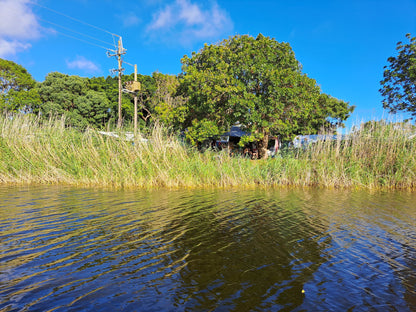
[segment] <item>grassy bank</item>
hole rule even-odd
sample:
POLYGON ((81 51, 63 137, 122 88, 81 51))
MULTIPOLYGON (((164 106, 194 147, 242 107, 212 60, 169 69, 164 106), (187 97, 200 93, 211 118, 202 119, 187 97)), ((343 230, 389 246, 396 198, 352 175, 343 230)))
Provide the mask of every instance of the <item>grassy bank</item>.
POLYGON ((64 184, 68 185, 133 188, 144 187, 168 187, 172 188, 195 187, 214 187, 297 186, 306 186, 360 188, 416 188, 416 141, 410 137, 412 131, 387 125, 375 125, 365 130, 361 130, 345 141, 319 142, 306 149, 287 151, 272 159, 255 161, 236 157, 229 157, 224 153, 207 152, 201 153, 179 141, 176 137, 167 135, 161 127, 152 128, 148 143, 137 141, 131 142, 101 135, 94 131, 81 132, 65 127, 63 121, 55 120, 41 124, 27 115, 13 119, 0 117, 0 184, 64 184))

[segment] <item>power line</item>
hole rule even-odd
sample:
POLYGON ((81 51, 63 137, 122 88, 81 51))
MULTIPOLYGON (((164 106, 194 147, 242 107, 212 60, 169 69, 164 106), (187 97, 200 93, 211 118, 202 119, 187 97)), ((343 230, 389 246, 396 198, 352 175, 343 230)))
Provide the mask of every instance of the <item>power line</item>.
POLYGON ((67 18, 73 20, 77 22, 88 26, 104 32, 110 34, 110 35, 120 37, 119 35, 113 33, 101 28, 91 24, 85 22, 77 19, 65 14, 49 8, 32 1, 30 1, 28 2, 39 7, 43 8, 52 12, 58 14, 67 18))
MULTIPOLYGON (((93 28, 111 35, 113 40, 113 45, 116 49, 111 49, 79 38, 63 33, 55 30, 56 32, 73 39, 95 46, 106 49, 109 54, 109 51, 116 53, 119 51, 117 47, 119 43, 116 43, 115 37, 118 37, 118 41, 121 41, 121 36, 91 24, 85 22, 60 12, 39 4, 35 2, 29 0, 28 3, 32 4, 67 18, 77 22, 88 26, 93 28)), ((60 25, 40 18, 38 19, 48 23, 67 30, 71 32, 75 33, 106 44, 111 45, 109 43, 96 38, 85 34, 60 25)))
POLYGON ((90 42, 86 40, 81 39, 74 36, 69 35, 59 31, 55 30, 55 32, 67 37, 80 41, 87 44, 101 48, 107 50, 107 51, 111 49, 107 47, 106 47, 90 42))
MULTIPOLYGON (((122 91, 122 87, 121 76, 124 69, 122 66, 123 60, 122 56, 126 54, 126 49, 123 48, 122 41, 122 37, 118 35, 96 26, 77 19, 70 16, 49 8, 41 5, 35 2, 29 0, 28 2, 32 4, 40 7, 67 18, 77 22, 101 31, 106 33, 112 35, 113 41, 116 48, 115 50, 110 49, 88 41, 66 34, 61 32, 55 31, 63 35, 83 42, 92 45, 102 48, 106 50, 109 57, 116 56, 118 63, 118 69, 113 70, 114 72, 118 72, 119 96, 118 103, 118 127, 121 127, 122 123, 121 105, 122 91), (115 37, 118 37, 118 44, 116 45, 115 37), (113 54, 109 53, 113 51, 113 54)), ((108 43, 91 36, 78 32, 66 27, 44 20, 42 20, 53 25, 60 27, 69 31, 89 38, 103 43, 108 44, 108 43)), ((126 63, 128 64, 133 66, 132 64, 126 63)), ((135 73, 136 76, 136 70, 135 73)))
POLYGON ((123 60, 123 64, 124 63, 133 67, 137 66, 136 65, 129 63, 123 60))
MULTIPOLYGON (((82 36, 92 39, 97 41, 111 46, 113 44, 96 38, 92 36, 79 32, 55 23, 49 21, 44 19, 39 18, 39 20, 45 22, 54 26, 59 27, 66 30, 82 36)), ((61 33, 60 31, 59 33, 61 33)))

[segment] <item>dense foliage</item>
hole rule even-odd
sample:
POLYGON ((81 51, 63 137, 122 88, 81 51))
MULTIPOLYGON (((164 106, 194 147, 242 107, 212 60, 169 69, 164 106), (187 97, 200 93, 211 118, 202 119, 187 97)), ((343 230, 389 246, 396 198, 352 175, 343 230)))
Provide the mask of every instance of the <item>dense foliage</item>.
MULTIPOLYGON (((33 110, 36 113, 40 112, 42 116, 60 116, 65 115, 69 125, 81 128, 89 127, 100 128, 110 125, 116 120, 118 107, 118 78, 109 76, 106 78, 102 77, 84 78, 77 76, 70 76, 59 73, 49 73, 43 82, 38 84, 37 90, 43 104, 33 110)), ((148 126, 151 119, 159 120, 168 127, 179 120, 174 114, 174 109, 182 97, 175 97, 178 80, 175 76, 154 73, 153 76, 137 75, 142 87, 138 95, 139 101, 138 115, 142 122, 141 126, 148 126)), ((122 114, 125 126, 132 121, 134 114, 133 96, 123 92, 122 99, 122 114)), ((121 76, 123 85, 134 79, 133 74, 121 76)))
POLYGON ((405 36, 410 41, 407 43, 398 42, 396 49, 399 52, 397 56, 388 58, 389 65, 384 67, 384 79, 380 82, 382 87, 380 91, 383 97, 383 107, 390 110, 393 113, 400 111, 411 113, 414 119, 416 116, 416 37, 411 37, 410 33, 405 36))
POLYGON ((169 128, 180 129, 183 122, 184 122, 186 114, 186 98, 176 93, 179 86, 179 81, 176 76, 166 75, 157 72, 153 74, 155 86, 155 91, 152 98, 152 103, 150 106, 154 112, 155 115, 162 124, 169 128))
POLYGON ((210 136, 217 135, 227 130, 233 124, 239 122, 250 135, 243 137, 242 142, 258 141, 260 157, 267 157, 266 151, 269 134, 278 135, 284 139, 289 139, 298 134, 313 134, 323 129, 334 129, 341 125, 353 110, 347 103, 323 94, 315 81, 302 72, 300 63, 296 59, 293 51, 288 43, 280 43, 275 40, 260 34, 256 38, 246 35, 233 37, 214 45, 205 45, 203 49, 190 57, 186 56, 182 59, 183 71, 181 78, 181 93, 189 97, 185 125, 188 129, 188 137, 194 142, 210 136))
MULTIPOLYGON (((0 113, 15 113, 20 112, 33 113, 45 118, 53 116, 65 116, 67 125, 83 129, 87 127, 99 128, 112 127, 117 118, 118 100, 118 77, 101 77, 85 78, 67 75, 57 72, 49 73, 43 82, 37 83, 23 67, 11 61, 0 59, 0 113)), ((163 74, 155 72, 152 76, 138 74, 137 78, 142 87, 138 95, 139 103, 138 116, 142 122, 141 127, 150 125, 151 120, 158 120, 167 127, 178 126, 181 119, 175 115, 181 111, 175 109, 185 100, 181 97, 176 95, 176 90, 179 83, 176 76, 163 74)), ((129 125, 134 115, 134 107, 133 98, 130 94, 122 93, 122 113, 124 125, 129 125)), ((121 76, 123 86, 129 81, 134 81, 134 74, 121 76)))
POLYGON ((39 105, 40 101, 38 94, 34 89, 36 82, 23 66, 10 61, 6 60, 0 58, 0 112, 7 112, 7 113, 27 110, 34 105, 39 105))
POLYGON ((106 96, 105 92, 92 90, 89 86, 88 79, 75 76, 70 76, 55 72, 48 74, 43 83, 39 84, 38 91, 43 104, 39 107, 39 112, 44 116, 50 117, 53 116, 65 116, 69 125, 84 129, 88 126, 98 127, 106 122, 110 118, 109 109, 110 103, 106 96))

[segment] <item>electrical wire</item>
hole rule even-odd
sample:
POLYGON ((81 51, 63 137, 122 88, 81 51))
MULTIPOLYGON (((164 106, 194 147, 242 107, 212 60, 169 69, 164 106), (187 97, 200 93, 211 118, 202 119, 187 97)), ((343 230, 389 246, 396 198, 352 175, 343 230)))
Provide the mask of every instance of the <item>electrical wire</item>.
POLYGON ((136 66, 123 60, 123 64, 124 63, 133 67, 136 66))
MULTIPOLYGON (((106 42, 102 40, 96 38, 92 36, 79 32, 66 27, 60 25, 49 21, 44 19, 38 18, 39 20, 47 23, 52 25, 66 30, 82 36, 92 39, 105 44, 108 45, 112 46, 114 44, 106 42)), ((59 33, 63 34, 60 32, 59 32, 59 33)))
POLYGON ((86 40, 81 39, 67 34, 61 32, 56 30, 54 30, 55 32, 67 37, 83 42, 90 45, 98 47, 104 49, 108 51, 108 50, 112 50, 110 48, 106 47, 90 42, 86 40))
POLYGON ((113 36, 122 37, 118 35, 101 28, 91 24, 85 22, 77 19, 65 14, 49 8, 32 1, 28 1, 28 3, 30 3, 39 7, 43 8, 52 12, 58 14, 67 18, 73 20, 77 22, 88 26, 104 32, 109 34, 113 36))
MULTIPOLYGON (((44 6, 37 3, 29 0, 28 3, 35 5, 39 7, 50 11, 54 13, 90 27, 106 33, 111 35, 113 40, 113 44, 104 41, 96 38, 92 36, 79 32, 52 22, 39 18, 39 20, 43 21, 50 24, 61 28, 71 32, 97 41, 103 43, 107 45, 112 45, 117 48, 115 37, 118 37, 121 41, 121 36, 101 28, 72 17, 63 13, 57 11, 44 6)), ((107 54, 110 51, 116 52, 115 51, 107 47, 93 43, 89 41, 78 38, 79 37, 72 36, 54 29, 55 32, 67 37, 83 42, 87 44, 101 48, 107 50, 107 54)), ((127 62, 123 62, 133 67, 135 66, 127 62)), ((109 56, 113 56, 110 53, 109 56)), ((123 70, 125 69, 120 69, 123 70)))

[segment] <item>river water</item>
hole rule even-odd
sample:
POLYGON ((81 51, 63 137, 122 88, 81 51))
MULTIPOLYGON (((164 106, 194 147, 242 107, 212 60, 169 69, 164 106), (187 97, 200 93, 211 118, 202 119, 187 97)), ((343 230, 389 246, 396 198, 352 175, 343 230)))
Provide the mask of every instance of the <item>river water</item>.
POLYGON ((60 187, 0 187, 0 311, 416 311, 416 194, 400 192, 386 193, 371 193, 363 191, 311 190, 250 190, 114 191, 60 187))

